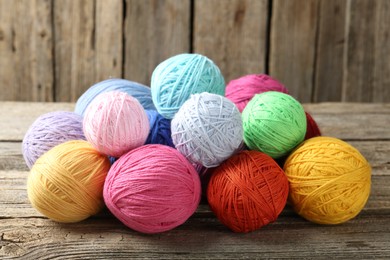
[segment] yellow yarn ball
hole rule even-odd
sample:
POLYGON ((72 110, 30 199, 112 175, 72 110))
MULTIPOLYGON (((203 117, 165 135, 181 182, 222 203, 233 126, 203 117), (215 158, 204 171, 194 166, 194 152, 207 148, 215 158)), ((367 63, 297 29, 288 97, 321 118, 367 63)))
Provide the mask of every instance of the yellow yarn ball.
POLYGON ((289 200, 296 212, 307 220, 320 224, 337 224, 345 222, 355 217, 364 207, 368 199, 371 186, 371 168, 369 164, 356 148, 339 139, 330 137, 315 137, 305 141, 292 152, 285 163, 284 169, 290 184, 290 191, 289 200))
POLYGON ((54 221, 63 222, 77 222, 85 219, 99 212, 104 205, 103 196, 103 187, 105 179, 110 167, 109 159, 104 155, 101 154, 85 141, 69 141, 56 146, 40 157, 35 163, 32 168, 28 178, 28 185, 27 189, 30 202, 41 213, 54 221))

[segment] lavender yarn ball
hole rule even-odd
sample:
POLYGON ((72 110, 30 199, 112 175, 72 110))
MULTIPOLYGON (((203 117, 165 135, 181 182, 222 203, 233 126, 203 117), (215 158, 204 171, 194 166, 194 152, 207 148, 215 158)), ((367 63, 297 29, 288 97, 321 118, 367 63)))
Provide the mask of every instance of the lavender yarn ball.
POLYGON ((175 146, 190 162, 200 164, 208 168, 217 166, 232 155, 242 147, 243 139, 243 132, 241 114, 233 102, 225 97, 219 95, 203 92, 204 93, 192 95, 190 99, 186 101, 176 114, 171 123, 172 138, 175 146))
POLYGON ((150 132, 145 143, 146 144, 160 144, 169 146, 174 148, 174 143, 173 145, 171 134, 171 120, 165 118, 161 115, 155 110, 147 110, 145 111, 149 120, 150 128, 150 132))
POLYGON ((52 112, 42 115, 35 120, 26 133, 23 139, 22 146, 23 156, 28 167, 31 169, 37 159, 52 148, 62 143, 72 140, 85 140, 82 124, 82 117, 74 112, 64 111, 55 111, 57 112, 52 112))
POLYGON ((154 104, 158 112, 165 118, 172 119, 184 102, 190 98, 191 94, 206 92, 217 94, 224 96, 226 88, 224 78, 216 64, 208 58, 199 54, 193 54, 184 53, 172 57, 164 61, 157 66, 153 72, 151 80, 151 92, 154 104))
POLYGON ((113 91, 117 91, 124 92, 138 100, 144 109, 155 109, 152 99, 151 94, 150 88, 146 86, 139 83, 123 79, 112 78, 114 79, 108 79, 97 83, 89 88, 77 101, 75 108, 75 112, 83 117, 86 110, 89 105, 99 94, 108 92, 113 91))

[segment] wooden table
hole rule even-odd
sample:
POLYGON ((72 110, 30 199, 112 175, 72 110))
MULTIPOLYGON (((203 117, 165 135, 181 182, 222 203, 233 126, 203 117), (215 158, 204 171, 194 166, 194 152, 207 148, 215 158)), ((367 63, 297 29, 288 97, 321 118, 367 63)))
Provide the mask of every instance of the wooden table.
POLYGON ((390 258, 390 104, 358 104, 326 103, 305 105, 305 109, 313 115, 325 135, 341 138, 359 149, 371 164, 373 171, 371 196, 364 210, 354 219, 344 224, 333 226, 317 225, 304 220, 287 207, 276 222, 249 234, 235 234, 225 227, 213 216, 206 204, 202 204, 194 215, 183 225, 168 232, 152 235, 141 234, 127 228, 106 211, 85 221, 74 224, 59 224, 45 218, 29 205, 26 190, 26 181, 28 170, 21 153, 21 141, 29 125, 41 114, 57 110, 72 110, 75 104, 61 103, 26 103, 0 102, 0 258, 49 259, 73 258, 77 259, 162 258, 168 259, 203 258, 235 259, 240 258, 362 258, 390 258))

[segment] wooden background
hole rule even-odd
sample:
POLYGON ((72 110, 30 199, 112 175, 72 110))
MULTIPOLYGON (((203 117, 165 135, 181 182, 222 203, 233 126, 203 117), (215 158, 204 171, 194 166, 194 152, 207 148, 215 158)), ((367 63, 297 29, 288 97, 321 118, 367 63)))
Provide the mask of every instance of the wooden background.
POLYGON ((390 0, 0 0, 0 100, 31 101, 75 101, 91 84, 110 77, 120 77, 147 84, 156 65, 170 56, 185 52, 201 53, 212 59, 221 69, 227 81, 249 73, 267 73, 282 81, 300 102, 344 101, 359 102, 390 102, 390 0))

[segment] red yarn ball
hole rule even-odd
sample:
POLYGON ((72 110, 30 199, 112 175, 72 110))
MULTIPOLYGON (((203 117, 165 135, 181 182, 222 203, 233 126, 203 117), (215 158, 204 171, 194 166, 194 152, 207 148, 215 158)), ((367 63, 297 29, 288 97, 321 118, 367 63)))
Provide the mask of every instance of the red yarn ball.
POLYGON ((313 137, 320 136, 321 136, 321 133, 319 128, 317 124, 310 114, 307 112, 305 112, 307 121, 307 129, 306 134, 304 140, 306 140, 313 137))
POLYGON ((288 91, 280 82, 266 74, 251 74, 232 80, 228 84, 226 88, 226 97, 236 104, 236 105, 241 113, 248 102, 252 99, 254 95, 269 91, 275 91, 282 92, 288 94, 288 91))
POLYGON ((207 190, 207 196, 210 207, 220 221, 225 225, 235 232, 248 232, 253 231, 275 221, 285 206, 287 200, 289 188, 287 178, 283 171, 271 157, 263 153, 256 151, 242 151, 224 162, 218 167, 214 169, 207 190))

